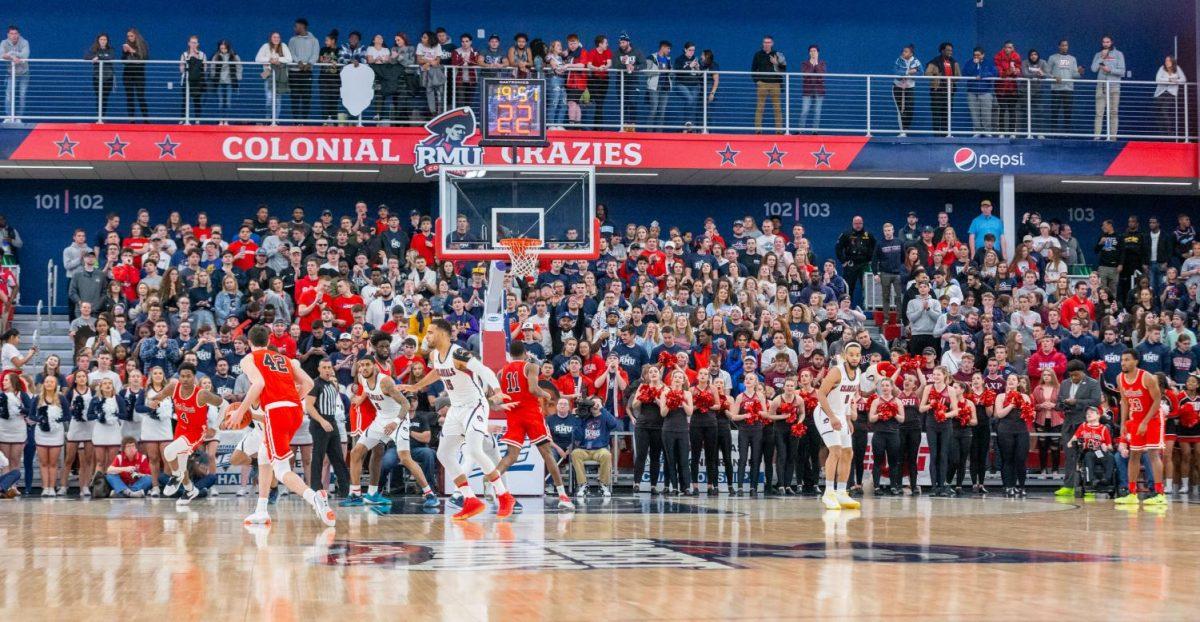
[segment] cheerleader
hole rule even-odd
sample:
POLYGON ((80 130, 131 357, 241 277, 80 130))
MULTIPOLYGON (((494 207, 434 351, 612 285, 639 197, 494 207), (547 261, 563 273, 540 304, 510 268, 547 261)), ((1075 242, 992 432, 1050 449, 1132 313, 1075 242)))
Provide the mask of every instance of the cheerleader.
POLYGON ((147 402, 151 390, 156 394, 162 394, 165 390, 167 383, 163 369, 157 366, 150 369, 147 389, 140 394, 135 410, 136 417, 139 421, 141 432, 141 444, 150 462, 154 485, 149 496, 156 497, 160 494, 159 485, 160 477, 164 464, 162 454, 165 447, 174 437, 172 423, 173 405, 169 396, 164 397, 157 408, 151 408, 147 402))
MULTIPOLYGON (((962 486, 967 470, 967 465, 971 452, 971 446, 974 434, 973 429, 978 420, 975 402, 966 396, 969 388, 960 382, 956 387, 958 398, 949 412, 953 424, 951 458, 951 474, 947 481, 947 486, 952 478, 954 482, 953 496, 960 496, 964 493, 962 486)), ((980 376, 980 388, 983 380, 980 376)))
POLYGON ((904 409, 904 418, 899 427, 900 447, 900 458, 901 464, 908 475, 908 485, 903 487, 903 493, 911 495, 920 495, 922 491, 917 482, 919 472, 918 459, 923 427, 923 416, 920 410, 921 398, 924 388, 924 378, 922 374, 907 373, 898 370, 892 379, 894 385, 897 378, 902 378, 902 385, 898 398, 904 409))
MULTIPOLYGON (((58 465, 66 438, 66 425, 70 416, 70 407, 66 398, 60 394, 57 377, 52 375, 45 378, 32 405, 32 414, 31 421, 35 426, 34 434, 43 488, 42 497, 56 497, 55 483, 60 480, 58 465)), ((62 484, 58 489, 65 492, 69 469, 63 469, 62 484)))
POLYGON ((937 365, 929 375, 930 383, 924 388, 920 404, 920 411, 926 415, 926 429, 934 497, 952 496, 946 484, 953 436, 953 410, 957 400, 957 391, 950 382, 950 374, 946 368, 937 365))
POLYGON ((707 368, 698 373, 695 385, 692 390, 693 406, 693 413, 690 419, 690 475, 692 496, 699 496, 699 462, 703 451, 708 496, 716 496, 717 460, 718 414, 723 397, 716 389, 712 375, 707 368))
POLYGON ((738 480, 739 484, 737 494, 741 495, 745 493, 743 485, 746 481, 748 459, 750 464, 749 481, 750 485, 749 494, 755 497, 758 493, 757 485, 759 480, 762 458, 763 428, 767 404, 764 387, 758 380, 757 375, 750 373, 745 378, 745 389, 734 402, 730 416, 731 420, 738 423, 739 439, 738 480))
MULTIPOLYGON (((36 356, 38 349, 37 345, 32 346, 26 355, 22 356, 18 347, 20 332, 15 328, 11 328, 0 334, 0 376, 15 375, 20 379, 23 367, 36 356)), ((20 381, 24 384, 24 379, 20 381)), ((26 389, 22 385, 22 390, 26 389)))
MULTIPOLYGON (((126 401, 117 393, 112 379, 104 378, 98 383, 95 396, 90 403, 87 418, 93 425, 93 444, 95 452, 95 463, 102 470, 113 462, 122 442, 122 417, 126 410, 126 401)), ((92 476, 89 472, 88 482, 92 476)))
POLYGON ((1021 389, 1021 380, 1024 376, 1013 374, 1007 378, 1004 395, 998 397, 994 409, 996 420, 997 442, 1000 452, 1003 485, 1007 497, 1025 497, 1026 463, 1030 441, 1029 424, 1032 420, 1033 410, 1031 400, 1021 389))
POLYGON ((141 438, 140 429, 140 424, 137 420, 136 411, 137 403, 143 398, 145 378, 139 369, 133 368, 128 371, 124 386, 119 394, 125 403, 126 407, 120 418, 122 419, 121 432, 122 438, 129 437, 136 439, 141 438))
MULTIPOLYGON (((882 487, 883 466, 886 461, 889 471, 890 494, 902 495, 901 440, 900 428, 906 420, 906 409, 904 403, 897 394, 894 382, 891 378, 885 376, 877 379, 876 390, 876 398, 872 401, 868 415, 868 420, 872 428, 873 467, 872 472, 875 492, 877 496, 888 490, 882 487)), ((906 380, 913 377, 906 375, 906 380)))
MULTIPOLYGON (((823 460, 822 453, 825 449, 819 433, 813 432, 804 435, 799 442, 798 459, 799 463, 797 484, 802 487, 801 494, 808 496, 818 496, 817 485, 823 460)), ((816 380, 811 368, 803 368, 799 375, 798 394, 804 403, 805 413, 810 422, 819 401, 816 392, 816 380)))
MULTIPOLYGON (((1184 388, 1179 398, 1178 416, 1179 426, 1177 437, 1177 445, 1180 451, 1179 473, 1181 480, 1180 492, 1187 495, 1190 483, 1197 482, 1198 478, 1191 478, 1191 474, 1200 464, 1200 375, 1193 373, 1187 377, 1184 388)), ((1198 486, 1194 494, 1200 494, 1200 486, 1198 486)))
POLYGON ((659 367, 649 365, 643 366, 642 383, 634 393, 631 403, 631 412, 634 416, 635 452, 635 483, 639 486, 649 458, 649 467, 650 491, 652 495, 658 494, 657 486, 660 473, 663 448, 662 437, 663 415, 657 402, 658 394, 666 388, 661 379, 659 367))
POLYGON ((89 384, 87 370, 77 368, 70 376, 71 385, 66 395, 69 408, 69 420, 66 433, 66 447, 62 485, 58 491, 59 496, 66 495, 71 466, 78 460, 78 480, 81 497, 90 497, 91 493, 89 485, 91 474, 94 470, 93 423, 86 418, 95 393, 89 384))
POLYGON ((979 494, 988 494, 985 483, 991 428, 990 420, 993 412, 996 399, 995 393, 987 387, 986 381, 982 372, 976 372, 972 376, 968 392, 965 397, 974 404, 976 411, 976 423, 972 430, 970 453, 972 492, 979 494), (984 431, 981 435, 980 429, 984 431))
MULTIPOLYGON (((28 413, 28 401, 30 397, 24 390, 23 379, 17 374, 0 374, 0 456, 6 459, 13 472, 19 473, 22 464, 28 431, 26 420, 28 413)), ((8 492, 9 486, 0 486, 0 495, 8 492)))
POLYGON ((662 441, 666 460, 666 476, 668 489, 679 495, 687 494, 691 485, 688 462, 689 452, 689 421, 694 410, 692 393, 689 389, 686 374, 681 370, 677 369, 671 372, 669 385, 666 390, 659 393, 657 403, 663 415, 662 441))
POLYGON ((778 494, 797 495, 797 488, 793 487, 793 477, 799 473, 798 466, 801 441, 806 434, 805 421, 807 414, 803 400, 797 391, 797 379, 789 378, 784 381, 783 388, 779 395, 771 401, 767 417, 776 421, 777 432, 776 439, 780 466, 778 494))
MULTIPOLYGON (((714 393, 719 396, 718 400, 714 405, 717 425, 716 434, 716 451, 719 455, 723 466, 726 482, 726 494, 732 494, 734 483, 734 470, 735 464, 732 458, 732 432, 733 424, 729 416, 733 401, 729 394, 729 390, 724 378, 717 376, 711 381, 714 393)), ((715 493, 715 480, 714 487, 710 487, 710 494, 715 493)))

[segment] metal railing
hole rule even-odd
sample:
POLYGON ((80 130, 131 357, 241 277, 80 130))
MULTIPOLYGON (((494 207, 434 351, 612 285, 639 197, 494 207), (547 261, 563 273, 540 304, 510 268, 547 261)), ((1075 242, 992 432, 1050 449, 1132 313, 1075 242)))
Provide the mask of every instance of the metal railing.
MULTIPOLYGON (((542 72, 547 81, 547 125, 569 129, 720 132, 806 133, 895 136, 981 136, 1172 140, 1194 139, 1195 84, 1127 80, 981 79, 965 77, 782 73, 764 75, 743 71, 638 70, 542 72)), ((427 72, 415 66, 365 64, 376 72, 370 106, 359 116, 350 116, 341 104, 339 65, 314 65, 311 72, 278 69, 286 78, 267 72, 263 63, 205 64, 203 73, 190 78, 178 61, 106 61, 31 59, 20 65, 0 62, 0 75, 6 83, 3 113, 6 122, 35 121, 395 125, 419 125, 446 109, 478 105, 478 79, 485 74, 512 76, 512 69, 446 67, 427 72)))

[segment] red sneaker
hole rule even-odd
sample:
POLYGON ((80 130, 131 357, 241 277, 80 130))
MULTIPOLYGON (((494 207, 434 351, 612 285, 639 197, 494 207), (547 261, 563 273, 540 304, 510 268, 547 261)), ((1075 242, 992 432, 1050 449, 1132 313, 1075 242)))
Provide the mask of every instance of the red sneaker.
POLYGON ((462 509, 451 517, 455 520, 467 520, 481 513, 486 509, 486 505, 476 497, 466 497, 463 502, 462 509))
POLYGON ((512 515, 516 501, 511 493, 506 492, 506 493, 498 497, 498 507, 496 516, 501 519, 506 518, 512 515))

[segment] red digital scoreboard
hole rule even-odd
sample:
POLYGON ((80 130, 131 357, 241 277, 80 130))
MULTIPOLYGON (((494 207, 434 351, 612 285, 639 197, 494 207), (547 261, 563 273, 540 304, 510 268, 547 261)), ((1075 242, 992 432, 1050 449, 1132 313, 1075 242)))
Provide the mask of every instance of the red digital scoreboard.
POLYGON ((546 144, 546 82, 540 79, 502 78, 484 78, 483 83, 481 108, 483 112, 481 144, 487 146, 541 146, 546 144))

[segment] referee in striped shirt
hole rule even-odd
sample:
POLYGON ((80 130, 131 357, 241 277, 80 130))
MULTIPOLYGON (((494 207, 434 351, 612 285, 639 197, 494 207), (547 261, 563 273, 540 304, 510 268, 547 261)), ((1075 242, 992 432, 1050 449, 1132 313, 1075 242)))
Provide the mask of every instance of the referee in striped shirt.
POLYGON ((330 360, 322 354, 318 365, 318 376, 310 393, 305 399, 305 408, 310 418, 309 425, 313 441, 311 471, 309 475, 310 487, 316 490, 323 490, 322 476, 326 455, 336 475, 338 491, 337 495, 345 498, 349 493, 350 474, 344 456, 339 434, 336 428, 337 422, 336 411, 342 404, 334 369, 330 360))

